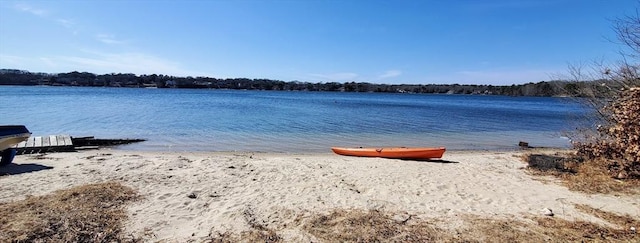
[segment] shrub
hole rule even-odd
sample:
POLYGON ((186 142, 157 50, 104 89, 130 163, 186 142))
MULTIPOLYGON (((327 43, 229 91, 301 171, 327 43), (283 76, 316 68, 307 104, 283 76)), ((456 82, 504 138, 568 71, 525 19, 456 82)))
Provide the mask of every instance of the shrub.
POLYGON ((606 114, 605 117, 608 121, 608 125, 599 128, 599 140, 590 142, 580 143, 576 143, 578 155, 588 160, 600 159, 604 159, 607 168, 612 176, 619 179, 640 179, 640 88, 635 87, 621 92, 618 98, 612 101, 609 105, 604 107, 602 114, 606 114))

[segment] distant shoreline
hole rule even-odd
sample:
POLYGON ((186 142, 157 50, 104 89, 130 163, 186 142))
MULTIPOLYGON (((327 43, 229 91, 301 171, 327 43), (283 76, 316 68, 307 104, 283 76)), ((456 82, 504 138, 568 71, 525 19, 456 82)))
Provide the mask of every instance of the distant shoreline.
POLYGON ((607 81, 573 82, 559 80, 553 81, 542 81, 535 83, 505 85, 433 84, 378 84, 366 82, 339 82, 331 81, 314 83, 301 81, 286 81, 266 79, 232 78, 223 79, 207 77, 179 77, 164 75, 107 74, 99 75, 86 72, 75 72, 53 74, 43 73, 35 73, 21 70, 5 69, 0 69, 0 85, 34 86, 38 85, 53 86, 111 87, 148 88, 173 88, 206 89, 253 90, 298 91, 360 92, 397 93, 456 94, 482 95, 523 96, 556 97, 581 97, 584 90, 597 90, 597 86, 607 81))

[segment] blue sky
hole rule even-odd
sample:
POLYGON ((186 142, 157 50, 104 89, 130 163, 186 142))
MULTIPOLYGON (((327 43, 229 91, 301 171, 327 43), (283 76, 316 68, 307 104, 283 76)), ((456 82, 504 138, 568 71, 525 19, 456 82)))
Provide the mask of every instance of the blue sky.
POLYGON ((20 1, 0 0, 0 67, 50 73, 85 71, 98 74, 111 73, 160 74, 179 76, 206 76, 220 78, 266 78, 286 81, 331 82, 365 82, 395 84, 482 84, 505 85, 552 80, 567 72, 567 64, 600 61, 611 62, 618 59, 622 45, 616 44, 611 19, 634 13, 639 4, 636 0, 399 0, 263 0, 213 1, 197 0, 175 1, 164 0, 60 1, 20 1))

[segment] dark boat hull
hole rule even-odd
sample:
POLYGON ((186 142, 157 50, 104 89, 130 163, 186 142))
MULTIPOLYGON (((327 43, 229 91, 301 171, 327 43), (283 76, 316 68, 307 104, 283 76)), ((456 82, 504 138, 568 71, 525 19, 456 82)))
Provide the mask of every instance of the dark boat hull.
POLYGON ((16 153, 15 149, 10 149, 15 145, 21 142, 25 141, 29 138, 31 134, 29 130, 25 126, 19 125, 11 125, 7 126, 0 126, 0 165, 5 165, 11 163, 16 153))
POLYGON ((0 151, 7 149, 19 143, 28 139, 31 134, 28 129, 24 126, 18 125, 13 125, 9 126, 0 126, 0 151))

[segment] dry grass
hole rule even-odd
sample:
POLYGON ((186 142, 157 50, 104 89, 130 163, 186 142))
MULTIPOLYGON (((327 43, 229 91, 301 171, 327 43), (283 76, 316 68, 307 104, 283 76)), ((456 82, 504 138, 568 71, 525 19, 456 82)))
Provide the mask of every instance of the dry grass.
POLYGON ((615 193, 636 194, 640 193, 640 179, 636 179, 632 178, 624 180, 620 180, 612 177, 609 168, 609 163, 603 159, 595 159, 584 161, 571 154, 556 154, 552 155, 542 154, 526 154, 523 159, 528 165, 529 172, 535 175, 550 176, 554 176, 558 178, 571 190, 589 193, 615 193))
MULTIPOLYGON (((400 212, 395 213, 375 210, 348 210, 338 209, 326 214, 312 215, 303 220, 296 220, 297 224, 288 226, 301 230, 310 237, 312 242, 636 242, 640 241, 640 236, 629 228, 640 226, 640 221, 634 219, 627 215, 622 216, 607 212, 584 205, 575 205, 579 210, 607 221, 610 225, 602 225, 581 220, 573 221, 553 217, 541 216, 528 216, 521 218, 502 218, 498 219, 484 218, 477 216, 463 216, 464 225, 456 229, 445 229, 442 219, 424 219, 400 212)), ((238 234, 228 233, 221 233, 206 240, 208 242, 283 242, 282 238, 273 230, 260 226, 249 231, 245 231, 238 234)))
MULTIPOLYGON (((414 220, 407 214, 398 214, 403 216, 398 217, 386 212, 374 210, 367 211, 357 210, 345 210, 339 209, 331 212, 327 215, 319 214, 297 217, 295 225, 288 226, 300 229, 306 234, 315 239, 311 242, 419 242, 449 241, 452 239, 445 230, 436 228, 431 221, 414 220)), ((245 218, 252 230, 237 233, 223 232, 207 237, 206 242, 278 242, 285 242, 277 232, 262 225, 256 225, 255 221, 248 218, 245 211, 245 218)))
POLYGON ((569 189, 591 193, 617 193, 636 194, 640 193, 639 189, 640 187, 640 179, 632 179, 620 180, 612 177, 607 168, 607 163, 603 161, 592 160, 581 163, 577 165, 577 173, 572 175, 563 175, 563 179, 566 183, 569 189))
MULTIPOLYGON (((467 228, 461 232, 460 237, 455 241, 482 242, 637 242, 640 238, 638 234, 626 228, 614 228, 590 222, 580 220, 574 221, 551 217, 538 216, 540 217, 529 217, 530 222, 511 219, 502 219, 492 220, 480 218, 472 218, 467 221, 467 228)), ((626 219, 631 219, 627 215, 626 219)))
POLYGON ((85 185, 65 190, 61 190, 45 196, 29 197, 23 200, 6 203, 0 203, 0 242, 134 242, 138 240, 133 237, 125 236, 123 232, 123 221, 128 217, 123 205, 138 198, 137 193, 132 189, 115 182, 104 183, 85 185))
POLYGON ((269 231, 265 231, 256 229, 252 229, 252 230, 240 232, 241 233, 232 233, 228 232, 222 233, 216 233, 215 235, 211 235, 205 239, 203 239, 203 242, 220 243, 225 243, 248 242, 262 242, 269 243, 284 242, 281 237, 271 230, 269 231))
POLYGON ((616 225, 620 226, 624 230, 629 229, 633 227, 640 230, 640 219, 634 218, 627 215, 623 216, 601 210, 602 209, 597 209, 587 205, 581 204, 576 204, 575 206, 578 210, 583 212, 587 214, 593 215, 610 223, 616 225))
POLYGON ((479 242, 595 242, 636 242, 639 238, 635 233, 629 230, 624 231, 622 228, 615 228, 581 220, 572 221, 554 217, 540 216, 527 216, 521 219, 514 218, 506 219, 489 219, 472 216, 467 218, 464 229, 459 230, 459 237, 454 241, 479 242))
POLYGON ((328 215, 318 215, 312 218, 308 223, 303 226, 303 229, 318 239, 328 242, 377 242, 381 241, 390 242, 424 242, 445 241, 452 238, 443 230, 438 228, 432 223, 428 221, 421 221, 411 220, 411 216, 398 218, 389 213, 375 210, 365 211, 354 210, 350 211, 344 210, 336 210, 328 215))
POLYGON ((640 242, 640 235, 635 231, 631 230, 632 227, 637 228, 640 226, 640 221, 628 215, 623 216, 593 208, 587 205, 578 204, 574 206, 581 211, 599 218, 607 222, 613 226, 608 226, 580 220, 572 221, 561 219, 545 217, 541 217, 535 218, 538 228, 546 235, 553 239, 563 239, 567 241, 582 242, 586 241, 603 242, 640 242))
MULTIPOLYGON (((640 221, 627 215, 623 216, 611 213, 585 205, 574 205, 581 212, 597 217, 609 223, 605 225, 580 220, 575 221, 543 216, 528 216, 521 218, 508 218, 494 219, 475 216, 462 216, 463 225, 454 229, 446 228, 443 219, 422 218, 402 212, 390 212, 374 210, 348 210, 338 209, 325 214, 300 215, 289 225, 279 226, 277 230, 269 227, 265 222, 258 220, 251 208, 246 209, 243 215, 250 230, 237 233, 231 232, 216 233, 199 241, 206 242, 284 242, 282 235, 283 230, 295 230, 307 236, 315 242, 636 242, 640 241, 640 236, 629 228, 640 228, 640 221)), ((122 222, 126 219, 125 204, 138 198, 137 194, 131 189, 114 182, 87 185, 59 191, 46 196, 32 197, 19 201, 0 204, 0 242, 134 242, 142 240, 124 234, 122 222)))
POLYGON ((243 213, 244 218, 247 224, 250 226, 251 230, 245 231, 238 233, 225 232, 223 233, 213 233, 204 239, 203 240, 204 242, 221 243, 249 242, 262 242, 269 243, 282 242, 282 237, 275 232, 274 230, 269 228, 257 219, 252 209, 247 207, 243 213))

